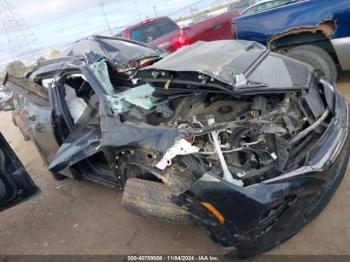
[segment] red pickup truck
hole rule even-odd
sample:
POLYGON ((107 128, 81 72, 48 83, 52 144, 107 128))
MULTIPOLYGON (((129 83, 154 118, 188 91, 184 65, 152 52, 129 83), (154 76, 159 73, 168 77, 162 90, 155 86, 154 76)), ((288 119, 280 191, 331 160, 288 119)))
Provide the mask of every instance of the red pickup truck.
POLYGON ((173 21, 168 17, 162 17, 147 19, 139 23, 124 30, 117 35, 124 38, 147 43, 149 44, 166 50, 172 52, 183 46, 189 45, 200 40, 209 41, 227 39, 232 39, 234 38, 231 25, 233 19, 240 16, 239 11, 231 11, 199 22, 185 27, 181 28, 173 21))

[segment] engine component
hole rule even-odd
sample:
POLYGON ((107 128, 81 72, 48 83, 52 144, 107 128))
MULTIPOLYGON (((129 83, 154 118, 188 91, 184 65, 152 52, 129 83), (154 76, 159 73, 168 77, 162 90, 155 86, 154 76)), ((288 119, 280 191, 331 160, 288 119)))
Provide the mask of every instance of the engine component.
MULTIPOLYGON (((221 150, 221 149, 218 137, 218 132, 216 131, 214 131, 210 133, 215 147, 216 152, 219 158, 220 163, 222 168, 223 174, 223 179, 229 182, 239 186, 243 186, 243 182, 238 180, 234 179, 226 163, 226 161, 221 150)), ((213 118, 209 118, 208 121, 209 126, 215 123, 215 119, 213 118)))
POLYGON ((175 143, 175 145, 170 148, 169 149, 164 155, 160 161, 156 164, 156 167, 162 170, 163 170, 168 166, 172 164, 171 160, 178 155, 185 155, 199 152, 199 148, 195 146, 192 146, 189 142, 184 139, 180 139, 179 141, 175 143))

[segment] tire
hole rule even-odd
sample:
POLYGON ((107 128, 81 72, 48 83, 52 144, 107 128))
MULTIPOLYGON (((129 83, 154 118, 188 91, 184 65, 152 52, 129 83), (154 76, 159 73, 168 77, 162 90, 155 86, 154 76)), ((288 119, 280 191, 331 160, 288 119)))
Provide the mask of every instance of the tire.
POLYGON ((126 183, 122 199, 122 206, 128 211, 135 214, 148 217, 154 217, 173 223, 192 224, 193 222, 191 214, 183 208, 179 207, 171 202, 172 192, 164 184, 136 178, 129 178, 126 183))
POLYGON ((330 83, 335 83, 337 79, 337 68, 335 63, 331 56, 323 49, 319 47, 311 45, 302 45, 288 50, 287 53, 288 56, 307 63, 311 65, 316 69, 320 70, 324 75, 324 79, 330 83))
POLYGON ((56 173, 53 172, 51 173, 54 179, 55 180, 60 181, 66 178, 66 176, 56 173))

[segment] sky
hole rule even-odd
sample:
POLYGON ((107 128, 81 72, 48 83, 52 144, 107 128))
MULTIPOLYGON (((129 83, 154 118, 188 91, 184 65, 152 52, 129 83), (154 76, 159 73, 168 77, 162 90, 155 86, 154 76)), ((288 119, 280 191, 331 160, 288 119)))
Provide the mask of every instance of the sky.
POLYGON ((154 17, 155 13, 154 6, 158 15, 168 15, 175 17, 190 13, 189 5, 193 4, 192 9, 200 9, 209 6, 214 3, 225 1, 223 0, 0 0, 0 15, 2 27, 0 37, 0 67, 2 67, 16 56, 20 56, 22 60, 26 61, 34 58, 40 54, 39 50, 56 48, 60 48, 65 45, 92 34, 109 34, 107 24, 103 15, 101 4, 114 33, 118 33, 124 27, 135 23, 148 17, 154 17), (20 48, 15 44, 13 31, 11 26, 5 26, 6 14, 3 7, 4 1, 8 2, 8 5, 13 7, 14 13, 17 19, 24 29, 25 38, 30 43, 22 44, 20 48), (10 34, 5 30, 11 30, 10 34), (9 37, 11 45, 8 44, 9 37))

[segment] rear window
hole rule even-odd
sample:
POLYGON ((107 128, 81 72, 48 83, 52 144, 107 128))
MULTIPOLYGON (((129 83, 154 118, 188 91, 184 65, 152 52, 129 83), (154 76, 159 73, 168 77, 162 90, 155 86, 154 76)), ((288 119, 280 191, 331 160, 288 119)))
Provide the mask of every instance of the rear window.
POLYGON ((162 36, 174 31, 178 29, 178 27, 174 22, 169 19, 162 19, 154 22, 147 23, 136 28, 131 31, 131 39, 133 40, 147 43, 162 36))

